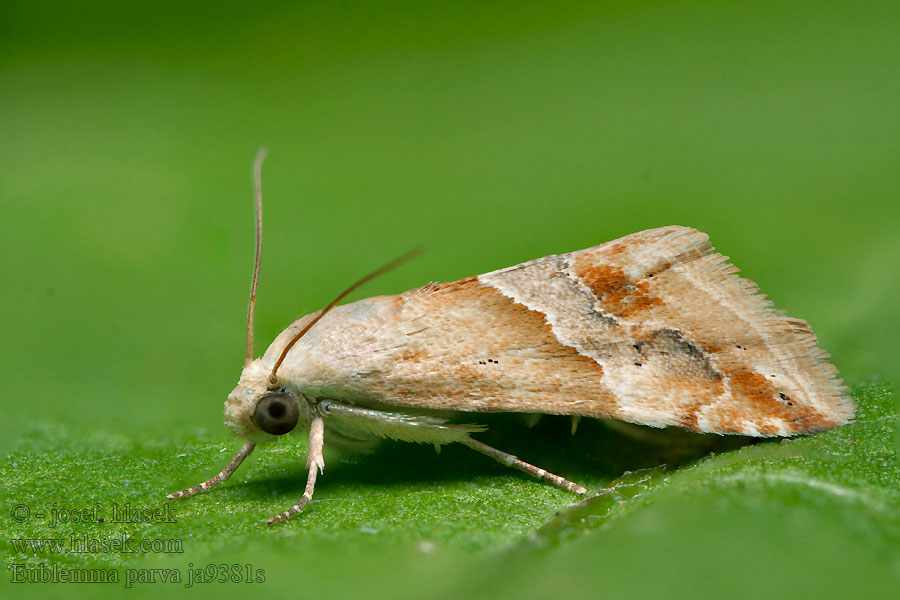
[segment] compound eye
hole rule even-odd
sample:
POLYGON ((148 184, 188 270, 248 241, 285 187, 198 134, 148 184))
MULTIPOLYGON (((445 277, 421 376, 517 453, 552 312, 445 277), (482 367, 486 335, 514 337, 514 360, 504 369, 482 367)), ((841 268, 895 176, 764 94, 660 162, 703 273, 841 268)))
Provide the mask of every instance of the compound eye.
POLYGON ((296 398, 286 393, 272 393, 264 396, 257 404, 253 414, 253 420, 260 429, 272 435, 282 435, 289 432, 295 428, 299 420, 299 404, 296 398))

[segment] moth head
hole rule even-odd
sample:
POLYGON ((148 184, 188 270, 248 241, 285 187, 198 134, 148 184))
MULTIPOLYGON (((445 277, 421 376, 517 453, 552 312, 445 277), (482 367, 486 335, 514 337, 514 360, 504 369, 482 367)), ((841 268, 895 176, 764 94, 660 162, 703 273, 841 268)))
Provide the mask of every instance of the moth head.
POLYGON ((311 421, 311 411, 309 403, 303 395, 285 387, 272 388, 267 382, 268 370, 262 368, 258 361, 254 361, 246 367, 239 383, 230 394, 225 404, 224 419, 226 425, 237 435, 259 442, 271 441, 296 429, 303 430, 311 421))

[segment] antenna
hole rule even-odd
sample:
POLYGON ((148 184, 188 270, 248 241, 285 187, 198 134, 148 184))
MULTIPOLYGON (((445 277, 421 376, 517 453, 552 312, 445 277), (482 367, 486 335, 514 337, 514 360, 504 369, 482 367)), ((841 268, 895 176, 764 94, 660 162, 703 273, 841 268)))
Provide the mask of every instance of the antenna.
POLYGON ((274 366, 269 376, 269 384, 270 388, 277 385, 277 370, 285 359, 288 353, 295 343, 300 339, 326 314, 343 298, 358 287, 374 278, 383 274, 401 265, 422 253, 423 249, 421 246, 410 251, 396 259, 370 273, 346 289, 333 300, 314 318, 297 334, 288 342, 274 366))
POLYGON ((265 147, 258 149, 253 165, 253 182, 255 205, 255 234, 256 239, 254 267, 251 281, 250 296, 248 310, 247 333, 245 366, 251 362, 253 357, 253 331, 255 307, 261 259, 262 231, 262 199, 261 170, 268 151, 265 147))

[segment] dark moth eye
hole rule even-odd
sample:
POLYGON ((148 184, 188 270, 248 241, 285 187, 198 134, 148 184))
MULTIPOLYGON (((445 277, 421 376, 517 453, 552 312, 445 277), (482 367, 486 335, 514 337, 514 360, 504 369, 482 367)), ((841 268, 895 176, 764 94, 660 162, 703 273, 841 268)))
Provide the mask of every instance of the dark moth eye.
POLYGON ((286 393, 272 393, 264 396, 257 404, 253 414, 253 420, 259 428, 268 433, 275 435, 281 435, 289 432, 295 428, 299 420, 299 405, 297 399, 286 393))

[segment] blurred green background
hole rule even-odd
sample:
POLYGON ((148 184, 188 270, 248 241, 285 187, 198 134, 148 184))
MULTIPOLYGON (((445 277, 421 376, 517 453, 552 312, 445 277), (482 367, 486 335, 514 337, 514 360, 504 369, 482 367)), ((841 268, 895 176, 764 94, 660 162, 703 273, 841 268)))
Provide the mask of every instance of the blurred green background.
MULTIPOLYGON (((425 244, 426 255, 371 284, 357 297, 402 291, 432 281, 448 281, 549 254, 576 250, 650 227, 674 224, 698 227, 782 308, 809 321, 849 385, 898 381, 900 230, 900 76, 900 8, 885 2, 372 3, 346 2, 12 2, 0 2, 0 223, 4 383, 0 440, 21 458, 51 447, 76 464, 92 449, 127 462, 144 439, 158 461, 173 461, 180 440, 232 449, 221 424, 221 405, 241 371, 248 280, 253 249, 250 168, 257 147, 271 150, 264 170, 265 236, 256 330, 258 353, 292 320, 325 304, 349 282, 415 245, 425 244)), ((291 573, 300 568, 307 584, 323 563, 331 577, 366 590, 385 564, 360 559, 363 553, 397 553, 392 577, 409 592, 440 578, 448 591, 485 552, 496 553, 547 519, 569 499, 546 491, 547 507, 512 528, 500 518, 451 538, 449 554, 425 560, 413 544, 360 545, 360 531, 333 536, 317 554, 297 529, 216 546, 217 556, 267 556, 272 586, 292 587, 291 573)), ((606 569, 634 577, 634 593, 647 566, 632 539, 610 535, 608 544, 625 544, 606 569)), ((182 479, 214 473, 223 459, 215 447, 182 479)), ((671 535, 678 540, 703 519, 693 508, 671 535)), ((292 484, 275 500, 263 495, 256 501, 279 509, 298 488, 292 484)), ((351 489, 360 502, 380 492, 377 480, 351 489)), ((529 491, 535 484, 487 469, 483 472, 529 491)), ((758 512, 731 535, 758 531, 758 512)), ((543 557, 547 569, 568 561, 559 551, 543 557)), ((739 542, 766 554, 770 543, 759 538, 739 542)), ((582 591, 603 578, 585 567, 582 591)), ((702 537, 684 544, 695 550, 718 542, 702 537)), ((383 453, 377 464, 422 448, 383 453)), ((211 535, 215 525, 205 522, 193 531, 211 535)), ((813 525, 796 535, 826 535, 813 525)))

